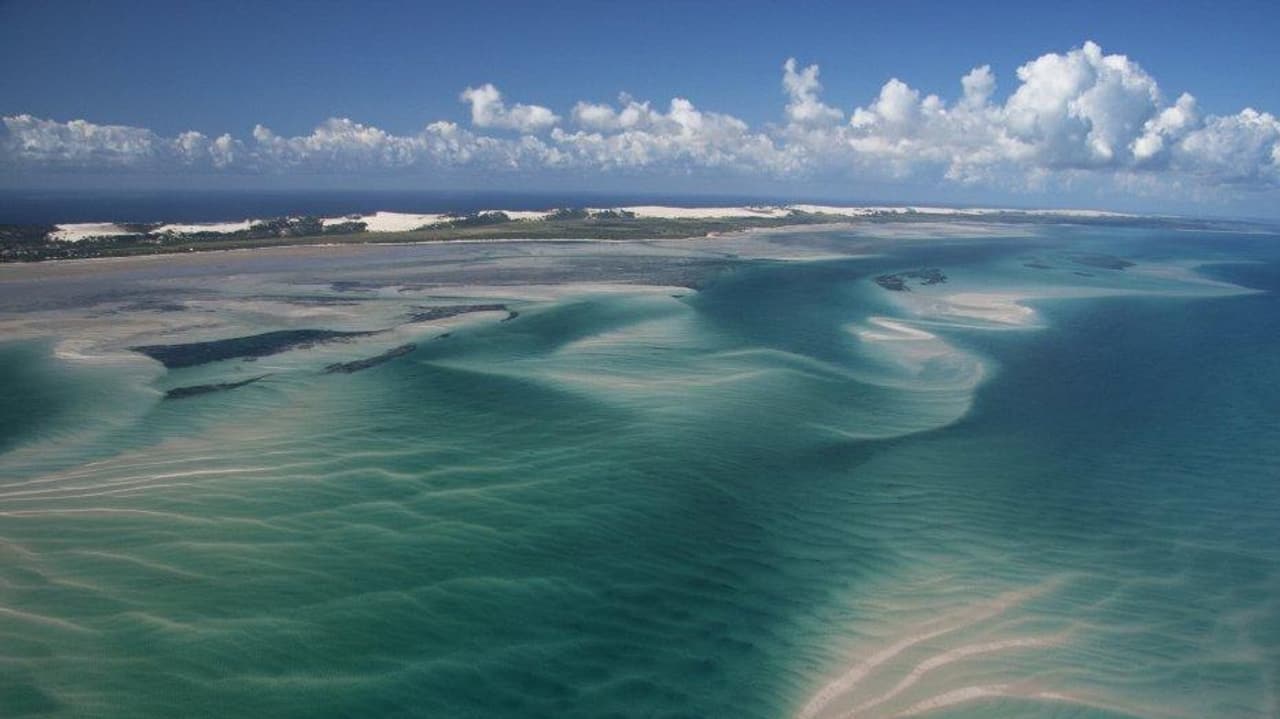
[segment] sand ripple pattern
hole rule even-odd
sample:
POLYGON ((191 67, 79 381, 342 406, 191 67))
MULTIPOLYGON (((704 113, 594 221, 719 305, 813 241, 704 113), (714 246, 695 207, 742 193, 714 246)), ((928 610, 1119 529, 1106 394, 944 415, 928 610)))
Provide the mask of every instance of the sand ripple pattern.
POLYGON ((521 309, 518 319, 458 325, 447 337, 415 336, 416 352, 359 373, 322 375, 330 354, 273 359, 271 378, 230 392, 166 403, 138 368, 56 372, 57 380, 127 401, 96 431, 48 431, 0 455, 0 715, 19 717, 273 716, 882 718, 887 717, 1276 717, 1280 661, 1280 560, 1274 540, 1280 521, 1280 429, 1274 422, 1279 309, 1271 295, 1159 296, 1182 276, 1094 282, 1089 293, 1023 292, 1043 276, 1011 260, 1026 250, 968 244, 922 259, 923 248, 900 248, 872 260, 749 265, 694 292, 565 293, 521 309), (935 296, 889 297, 870 277, 936 260, 955 275, 935 296), (1001 285, 1000 297, 974 297, 969 283, 1001 285))

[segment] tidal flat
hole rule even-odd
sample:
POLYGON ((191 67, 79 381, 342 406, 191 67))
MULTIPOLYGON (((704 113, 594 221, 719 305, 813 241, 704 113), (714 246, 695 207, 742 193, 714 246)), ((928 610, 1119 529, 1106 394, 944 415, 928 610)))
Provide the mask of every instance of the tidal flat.
POLYGON ((17 717, 413 716, 434 717, 1146 717, 1258 719, 1276 716, 1280 662, 1280 422, 1280 248, 1273 233, 1059 222, 912 221, 761 229, 690 240, 495 242, 293 247, 0 266, 0 635, 5 638, 0 714, 17 717))

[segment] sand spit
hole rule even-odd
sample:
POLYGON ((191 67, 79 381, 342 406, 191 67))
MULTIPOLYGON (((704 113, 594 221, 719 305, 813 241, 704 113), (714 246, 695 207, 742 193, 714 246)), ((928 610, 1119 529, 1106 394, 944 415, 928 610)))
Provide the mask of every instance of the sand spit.
MULTIPOLYGON (((826 215, 853 219, 878 216, 923 215, 938 217, 954 216, 966 218, 1004 215, 1056 217, 1061 218, 1117 218, 1131 216, 1120 213, 1081 209, 1052 209, 1038 210, 987 208, 957 208, 922 206, 849 206, 810 204, 692 207, 646 205, 583 209, 589 215, 608 213, 626 214, 639 219, 696 220, 759 219, 782 219, 797 213, 826 215)), ((444 223, 467 215, 456 213, 414 213, 391 211, 372 212, 320 218, 322 227, 332 227, 353 222, 365 223, 365 231, 384 233, 407 232, 444 223)), ((75 242, 85 239, 131 235, 139 233, 112 222, 58 224, 48 237, 52 240, 75 242)), ((150 230, 148 234, 184 235, 195 234, 230 234, 247 231, 263 220, 247 220, 207 223, 168 223, 150 230)), ((536 222, 554 219, 556 208, 542 210, 487 209, 474 214, 481 215, 502 213, 512 222, 536 222)))

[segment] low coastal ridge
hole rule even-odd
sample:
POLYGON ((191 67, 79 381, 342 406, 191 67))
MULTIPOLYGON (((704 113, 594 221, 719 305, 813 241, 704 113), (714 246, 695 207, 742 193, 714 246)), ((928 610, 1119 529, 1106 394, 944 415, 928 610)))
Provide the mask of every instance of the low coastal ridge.
POLYGON ((608 240, 683 239, 757 228, 854 222, 969 221, 1038 223, 1066 221, 1117 224, 1173 223, 1180 227, 1209 226, 1208 222, 1084 210, 1037 210, 919 207, 847 207, 797 204, 720 207, 637 206, 612 208, 565 208, 542 211, 489 210, 462 214, 420 214, 383 211, 334 217, 296 216, 259 220, 198 224, 108 222, 0 226, 0 263, 205 251, 289 245, 430 242, 434 241, 523 239, 608 240))

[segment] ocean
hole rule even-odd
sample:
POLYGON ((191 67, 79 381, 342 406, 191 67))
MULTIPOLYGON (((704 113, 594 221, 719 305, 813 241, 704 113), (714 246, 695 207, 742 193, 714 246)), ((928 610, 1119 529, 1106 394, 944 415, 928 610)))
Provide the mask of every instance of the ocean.
POLYGON ((1280 715, 1280 251, 1275 235, 1061 224, 937 223, 873 225, 633 245, 527 243, 274 250, 47 265, 0 272, 0 638, 0 715, 8 717, 899 717, 1159 717, 1263 719, 1280 715), (171 368, 129 347, 169 347, 303 329, 379 333, 259 349, 258 354, 171 368), (410 349, 350 372, 331 368, 394 347, 410 349), (412 320, 422 307, 464 307, 455 316, 412 320), (214 388, 166 400, 173 387, 214 388))

